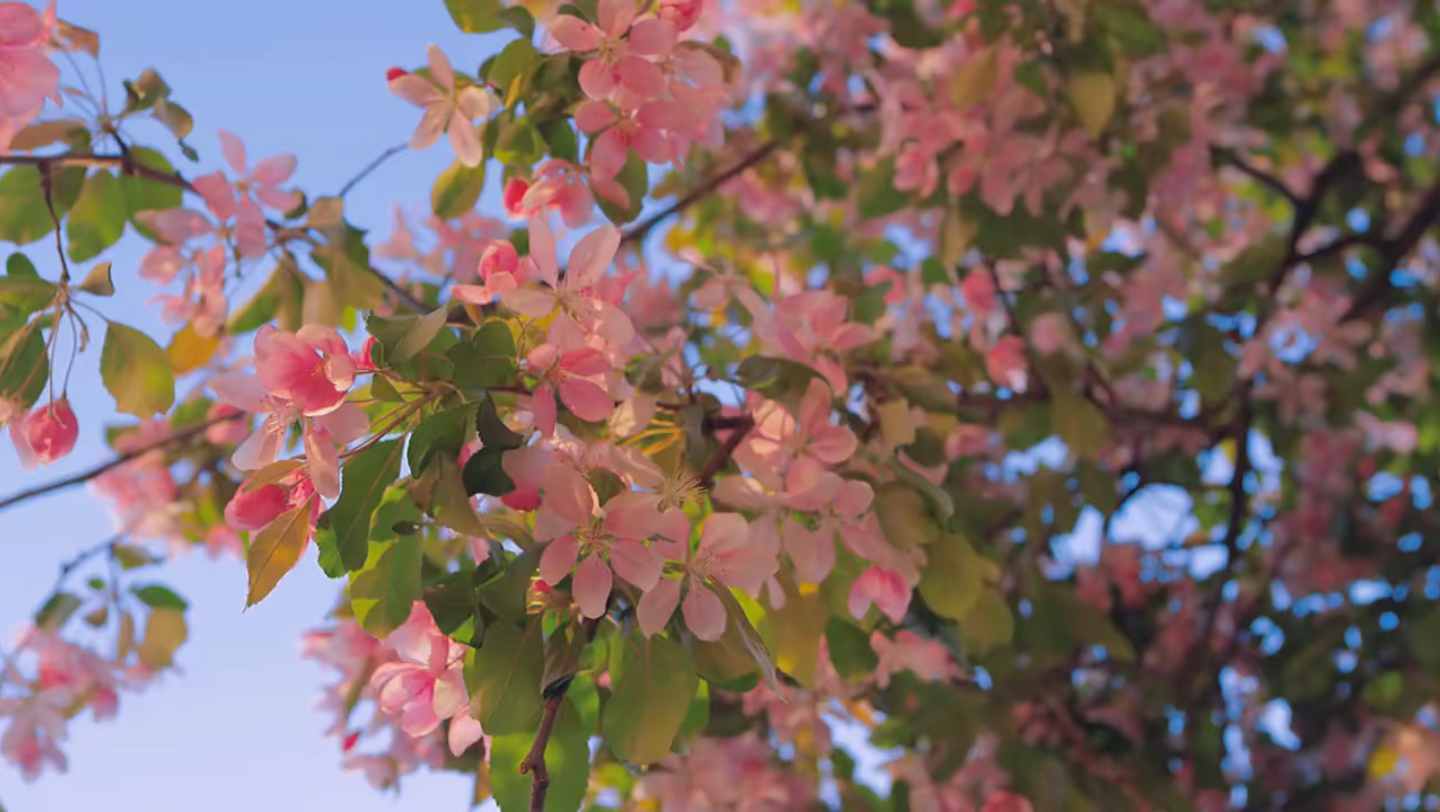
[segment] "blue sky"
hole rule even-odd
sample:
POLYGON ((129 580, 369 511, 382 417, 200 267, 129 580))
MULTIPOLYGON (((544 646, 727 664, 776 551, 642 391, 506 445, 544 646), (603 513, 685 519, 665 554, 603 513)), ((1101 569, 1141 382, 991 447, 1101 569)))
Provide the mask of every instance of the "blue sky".
MULTIPOLYGON (((338 593, 311 562, 303 563, 263 604, 243 613, 244 565, 196 555, 155 572, 190 600, 191 641, 179 653, 180 673, 170 673, 144 694, 123 696, 119 718, 101 724, 84 715, 70 724, 70 773, 26 784, 6 765, 0 765, 0 801, 12 812, 106 809, 164 812, 341 809, 466 809, 472 786, 463 776, 425 774, 408 781, 399 799, 379 794, 358 774, 341 772, 337 742, 320 735, 327 720, 311 710, 325 674, 298 656, 299 635, 329 611, 338 593)), ((132 134, 169 154, 183 172, 219 167, 217 129, 227 129, 243 138, 253 159, 287 151, 299 155, 298 185, 311 193, 332 192, 383 149, 408 139, 419 113, 387 94, 384 75, 389 66, 420 67, 428 43, 440 44, 460 70, 472 73, 501 39, 462 34, 454 28, 441 0, 251 0, 243 4, 176 0, 60 0, 61 17, 101 33, 101 58, 113 98, 123 93, 119 82, 154 66, 197 120, 191 142, 202 154, 198 167, 179 158, 169 137, 157 127, 137 126, 132 134)), ((102 505, 84 491, 74 491, 0 513, 0 634, 8 635, 47 595, 61 561, 111 534, 110 521, 102 505)), ((83 431, 74 455, 34 474, 20 471, 8 442, 0 443, 0 494, 83 469, 109 457, 101 442, 104 421, 115 419, 112 400, 98 384, 98 345, 78 361, 69 391, 83 431)), ((348 198, 351 220, 384 234, 390 229, 392 200, 421 212, 428 200, 429 182, 450 162, 448 149, 438 147, 426 153, 402 155, 373 175, 348 198)), ((129 235, 110 253, 120 294, 100 307, 108 317, 151 331, 160 329, 155 309, 145 302, 158 291, 135 275, 145 243, 129 235)), ((57 264, 48 241, 23 249, 51 279, 57 264)))

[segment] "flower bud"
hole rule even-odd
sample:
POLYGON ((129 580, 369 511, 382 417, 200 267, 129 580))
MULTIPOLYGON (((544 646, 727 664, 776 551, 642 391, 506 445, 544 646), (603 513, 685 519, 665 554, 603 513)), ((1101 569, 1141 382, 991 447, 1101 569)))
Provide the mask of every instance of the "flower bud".
POLYGON ((23 467, 29 470, 38 465, 48 465, 72 452, 78 437, 78 423, 67 399, 62 399, 39 408, 11 427, 12 438, 23 467))
POLYGON ((408 75, 407 71, 398 67, 392 67, 386 71, 387 82, 392 82, 399 78, 408 75))
POLYGON ((225 509, 224 513, 227 523, 239 530, 257 530, 267 526, 287 508, 289 503, 289 495, 286 489, 274 484, 269 484, 247 491, 243 488, 237 492, 225 509))
POLYGON ((521 205, 526 194, 530 188, 530 184, 521 178, 512 178, 505 184, 502 194, 502 201, 508 216, 513 219, 524 219, 524 213, 521 205))

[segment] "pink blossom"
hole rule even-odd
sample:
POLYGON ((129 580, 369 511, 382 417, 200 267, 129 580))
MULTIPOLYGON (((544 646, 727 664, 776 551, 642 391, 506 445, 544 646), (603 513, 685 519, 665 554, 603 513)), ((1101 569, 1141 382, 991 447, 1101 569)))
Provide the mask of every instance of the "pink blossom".
POLYGON ((333 328, 308 325, 291 334, 265 324, 258 332, 255 339, 255 364, 257 377, 271 395, 294 402, 305 416, 319 416, 333 411, 341 405, 354 382, 355 364, 344 341, 333 328))
POLYGON ((512 178, 505 183, 502 193, 502 204, 508 216, 512 219, 525 219, 524 209, 522 203, 530 188, 530 184, 521 178, 512 178))
POLYGON ((546 287, 525 286, 501 294, 502 303, 518 314, 530 318, 544 318, 559 308, 564 316, 552 322, 551 331, 565 329, 567 321, 586 332, 594 333, 613 344, 624 346, 634 337, 634 329, 629 317, 615 305, 596 296, 593 289, 600 281, 614 258, 620 243, 620 233, 612 226, 602 226, 583 237, 571 252, 564 279, 560 280, 553 233, 543 219, 535 218, 530 221, 530 254, 521 264, 534 271, 526 274, 545 283, 546 287))
POLYGON ((37 408, 22 420, 10 424, 11 438, 23 468, 29 470, 51 464, 69 454, 73 449, 78 438, 78 421, 67 400, 63 398, 37 408))
POLYGON ((1018 336, 1008 335, 1001 338, 985 354, 986 371, 997 385, 1023 392, 1027 379, 1027 361, 1025 355, 1025 341, 1018 336))
POLYGON ((558 211, 564 224, 570 228, 577 228, 589 221, 595 205, 595 200, 585 173, 573 164, 561 159, 550 159, 540 164, 535 171, 535 180, 520 201, 520 212, 524 216, 533 218, 537 213, 546 210, 558 211))
POLYGON ((755 334, 766 348, 812 368, 821 373, 836 391, 845 391, 849 385, 843 368, 838 361, 839 355, 871 342, 875 337, 874 329, 867 325, 847 322, 850 300, 830 291, 808 291, 784 297, 775 303, 772 314, 751 288, 736 289, 735 294, 750 313, 755 334))
POLYGON ((737 458, 752 471, 768 468, 782 470, 789 460, 805 457, 811 457, 827 465, 838 465, 850 459, 858 447, 858 440, 848 427, 832 424, 833 395, 829 386, 822 380, 812 379, 800 404, 797 417, 782 405, 772 401, 761 401, 752 411, 756 424, 745 444, 737 452, 737 458))
POLYGON ((460 301, 478 305, 486 305, 502 294, 515 290, 519 284, 520 263, 516 249, 509 241, 492 242, 485 248, 479 262, 478 269, 483 285, 454 285, 451 289, 452 296, 460 301))
POLYGON ((482 144, 472 120, 487 117, 500 103, 489 90, 473 85, 457 90, 455 73, 447 57, 436 45, 429 45, 427 51, 431 80, 409 72, 389 79, 390 92, 425 111, 410 141, 411 149, 426 150, 438 141, 442 132, 448 132, 450 143, 459 161, 469 167, 478 166, 483 158, 482 144))
POLYGON ((51 98, 58 104, 62 101, 58 91, 59 69, 46 57, 44 48, 48 39, 47 24, 42 14, 25 2, 0 2, 0 78, 0 119, 20 118, 28 121, 43 105, 46 98, 51 98))
POLYGON ((999 305, 996 288, 990 275, 983 270, 972 270, 965 278, 961 284, 961 292, 969 308, 982 316, 994 311, 999 305))
POLYGON ((401 659, 377 666, 371 679, 382 711, 399 716, 401 729, 409 736, 418 738, 434 732, 446 718, 450 720, 449 742, 452 753, 457 757, 482 737, 483 731, 469 713, 469 701, 462 674, 467 647, 455 642, 439 631, 423 602, 416 601, 408 620, 385 639, 401 659))
POLYGON ((613 179, 624 166, 631 148, 644 162, 656 164, 668 163, 671 159, 671 151, 661 126, 656 123, 663 120, 663 108, 656 104, 647 104, 635 112, 619 111, 609 103, 591 100, 583 104, 575 114, 576 126, 593 139, 588 161, 593 177, 600 179, 613 179))
POLYGON ((1036 351, 1044 355, 1052 355, 1060 353, 1074 353, 1077 347, 1069 322, 1063 313, 1048 312, 1036 316, 1032 321, 1030 327, 1030 342, 1036 351))
POLYGON ((895 623, 903 621, 911 596, 910 587, 899 573, 878 567, 869 567, 854 583, 849 594, 848 607, 851 615, 857 619, 863 619, 872 605, 878 607, 885 616, 895 623))
POLYGON ((645 494, 627 492, 617 495, 601 506, 588 482, 569 465, 555 465, 546 471, 544 479, 545 502, 536 519, 536 540, 551 539, 539 561, 539 573, 542 581, 551 586, 558 584, 573 571, 572 594, 586 617, 598 617, 604 614, 613 583, 612 572, 643 590, 652 587, 660 575, 661 561, 653 549, 642 544, 660 528, 660 515, 645 494))
POLYGON ((212 214, 221 220, 227 220, 238 215, 237 195, 242 205, 252 195, 261 204, 282 213, 292 211, 300 205, 303 196, 297 191, 286 191, 278 188, 293 176, 297 163, 294 155, 275 156, 261 160, 252 169, 248 166, 246 150, 242 141, 228 132, 220 131, 219 136, 226 161, 239 179, 231 182, 221 173, 217 172, 196 178, 192 183, 205 200, 212 214))
POLYGON ((546 437, 554 434, 556 417, 554 400, 556 392, 569 411, 586 422, 598 422, 607 419, 614 408, 614 401, 604 387, 597 383, 593 378, 611 371, 611 364, 600 351, 587 347, 561 352, 554 344, 541 344, 527 356, 527 369, 541 380, 533 396, 533 407, 537 426, 546 437))
POLYGON ((232 406, 222 403, 215 403, 207 410, 206 420, 211 422, 205 433, 206 441, 216 445, 234 445, 244 440, 249 433, 247 422, 237 417, 245 413, 232 406), (231 420, 221 418, 233 417, 231 420))
POLYGON ((691 554, 686 542, 673 542, 665 546, 670 560, 681 565, 682 578, 659 579, 642 597, 637 608, 637 616, 641 629, 647 636, 657 633, 668 623, 679 604, 687 628, 699 639, 713 641, 723 636, 727 621, 724 604, 711 589, 730 588, 745 590, 759 590, 778 571, 777 548, 761 539, 752 538, 749 525, 740 514, 715 513, 706 520, 698 548, 691 554), (682 585, 686 587, 686 595, 681 603, 682 585))
POLYGON ((882 689, 887 687, 893 674, 908 670, 923 682, 934 682, 947 679, 955 673, 955 666, 946 647, 936 640, 923 638, 908 630, 901 630, 896 633, 892 639, 877 631, 871 635, 870 643, 878 659, 874 677, 876 685, 882 689))
POLYGON ((600 0, 597 11, 599 26, 570 15, 556 15, 549 23, 551 35, 564 47, 574 52, 595 52, 594 57, 586 61, 579 74, 579 83, 588 98, 598 100, 614 98, 624 107, 631 108, 664 92, 664 78, 657 65, 641 57, 666 55, 673 46, 676 34, 674 24, 652 17, 635 23, 637 9, 635 0, 600 0))
POLYGON ((683 32, 694 26, 704 10, 704 0, 661 0, 658 14, 661 19, 670 22, 678 32, 683 32))
POLYGON ((244 484, 227 505, 224 512, 226 520, 233 528, 240 530, 257 530, 269 525, 272 521, 287 509, 289 502, 289 491, 275 484, 268 484, 247 490, 244 484))

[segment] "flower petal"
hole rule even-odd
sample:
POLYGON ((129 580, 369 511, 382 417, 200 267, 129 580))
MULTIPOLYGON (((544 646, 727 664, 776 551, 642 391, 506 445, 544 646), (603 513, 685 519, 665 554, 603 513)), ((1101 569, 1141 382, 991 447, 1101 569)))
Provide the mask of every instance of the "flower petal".
POLYGON ((717 641, 723 636, 726 625, 726 618, 724 606, 719 597, 698 582, 692 581, 691 587, 682 604, 682 611, 687 628, 698 638, 705 641, 717 641))
POLYGON ((642 595, 637 608, 637 619, 642 632, 648 637, 662 630, 673 615, 680 599, 681 579, 669 579, 660 581, 642 595))
POLYGON ((573 579, 573 595, 584 616, 588 618, 599 618, 605 613, 613 582, 611 570, 601 557, 592 554, 581 563, 573 579))
POLYGON ((662 572, 662 563, 655 551, 637 541, 622 539, 612 543, 610 549, 610 561, 615 573, 628 582, 643 590, 647 590, 654 586, 659 579, 662 572))
POLYGON ((554 587, 572 572, 578 558, 579 546, 574 536, 567 535, 549 543, 543 552, 537 569, 543 582, 554 587))

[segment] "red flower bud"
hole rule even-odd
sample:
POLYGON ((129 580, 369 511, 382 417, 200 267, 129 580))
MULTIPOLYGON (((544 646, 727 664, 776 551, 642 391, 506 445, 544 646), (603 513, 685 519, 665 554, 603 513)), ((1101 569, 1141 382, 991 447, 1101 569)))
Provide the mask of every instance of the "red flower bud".
POLYGON ((524 214, 521 206, 524 196, 529 190, 530 184, 521 178, 512 178, 505 184, 502 194, 503 205, 509 217, 513 219, 524 219, 524 214))
POLYGON ((392 67, 386 71, 387 82, 392 82, 401 77, 408 75, 407 71, 398 67, 392 67))
POLYGON ((248 491, 244 490, 237 492, 225 509, 224 513, 227 523, 238 530, 257 530, 267 526, 287 508, 289 503, 289 494, 285 488, 274 484, 268 484, 248 491))
POLYGON ((37 465, 47 465, 69 454, 73 449, 78 438, 78 422, 67 400, 62 399, 39 408, 11 427, 12 438, 23 467, 30 469, 37 465))

